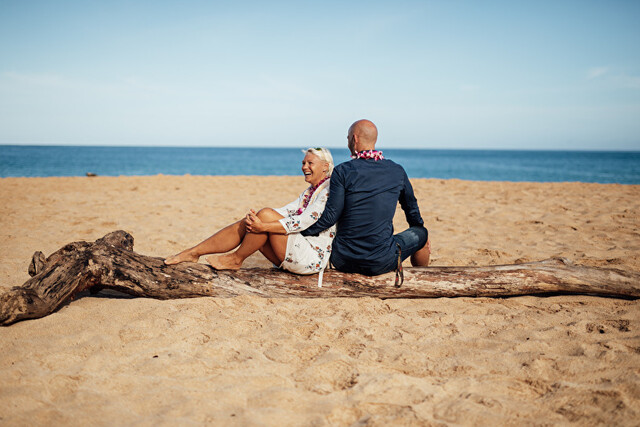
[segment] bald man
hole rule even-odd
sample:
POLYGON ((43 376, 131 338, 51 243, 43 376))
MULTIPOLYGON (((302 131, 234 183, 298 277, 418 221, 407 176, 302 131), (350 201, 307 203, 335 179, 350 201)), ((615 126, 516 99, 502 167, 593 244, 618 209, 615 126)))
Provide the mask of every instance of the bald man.
POLYGON ((324 211, 318 221, 301 234, 306 235, 315 235, 337 223, 337 229, 330 260, 334 267, 340 271, 357 273, 372 276, 394 271, 401 271, 401 261, 409 257, 413 266, 428 266, 430 253, 427 230, 424 226, 412 186, 403 167, 383 157, 381 152, 375 150, 378 133, 376 126, 370 120, 359 120, 352 124, 348 131, 348 147, 354 159, 336 166, 331 177, 329 198, 324 211), (403 209, 410 228, 394 236, 393 219, 398 201, 403 209))

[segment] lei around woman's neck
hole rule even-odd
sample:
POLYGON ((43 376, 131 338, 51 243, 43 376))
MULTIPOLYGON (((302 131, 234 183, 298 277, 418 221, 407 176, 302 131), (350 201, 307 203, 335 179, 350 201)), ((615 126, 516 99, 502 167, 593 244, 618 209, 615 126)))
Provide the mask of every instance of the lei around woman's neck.
POLYGON ((324 177, 318 184, 314 186, 313 185, 308 188, 304 197, 303 200, 302 206, 296 211, 296 215, 300 215, 308 206, 313 195, 318 188, 325 182, 331 178, 329 177, 324 177))

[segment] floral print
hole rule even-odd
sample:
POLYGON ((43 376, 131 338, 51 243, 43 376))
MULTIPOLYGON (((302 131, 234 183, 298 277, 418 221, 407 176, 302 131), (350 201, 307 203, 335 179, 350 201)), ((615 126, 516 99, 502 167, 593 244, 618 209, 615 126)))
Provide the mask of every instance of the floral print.
POLYGON ((300 208, 296 212, 297 215, 300 215, 307 207, 313 196, 315 192, 323 183, 329 179, 329 177, 325 177, 315 186, 311 186, 303 193, 303 197, 302 202, 300 208))
POLYGON ((287 232, 288 239, 286 255, 281 267, 289 271, 299 274, 314 274, 325 268, 328 263, 331 251, 331 244, 335 234, 335 225, 328 229, 323 231, 317 236, 303 236, 299 233, 312 225, 320 218, 329 196, 329 180, 320 183, 307 202, 307 206, 304 206, 306 196, 309 192, 309 188, 302 193, 298 199, 276 211, 285 217, 279 220, 287 232))

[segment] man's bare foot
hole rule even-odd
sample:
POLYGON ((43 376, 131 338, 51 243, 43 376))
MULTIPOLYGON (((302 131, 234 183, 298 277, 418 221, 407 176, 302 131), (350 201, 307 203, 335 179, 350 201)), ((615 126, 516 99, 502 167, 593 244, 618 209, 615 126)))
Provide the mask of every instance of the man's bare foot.
POLYGON ((214 255, 206 257, 206 261, 214 268, 217 270, 238 270, 242 265, 243 260, 239 260, 235 253, 219 255, 214 255))
POLYGON ((184 262, 192 262, 197 263, 200 257, 191 253, 190 250, 186 250, 178 254, 170 257, 164 260, 165 265, 173 265, 184 262))

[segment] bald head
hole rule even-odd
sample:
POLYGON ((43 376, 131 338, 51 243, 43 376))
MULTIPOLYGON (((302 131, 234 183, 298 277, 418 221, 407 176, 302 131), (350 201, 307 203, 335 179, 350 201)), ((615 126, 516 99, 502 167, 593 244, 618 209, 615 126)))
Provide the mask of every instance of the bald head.
POLYGON ((378 133, 377 129, 373 122, 363 119, 355 122, 351 125, 348 131, 348 144, 349 148, 353 154, 360 151, 367 150, 371 150, 375 149, 378 133))

